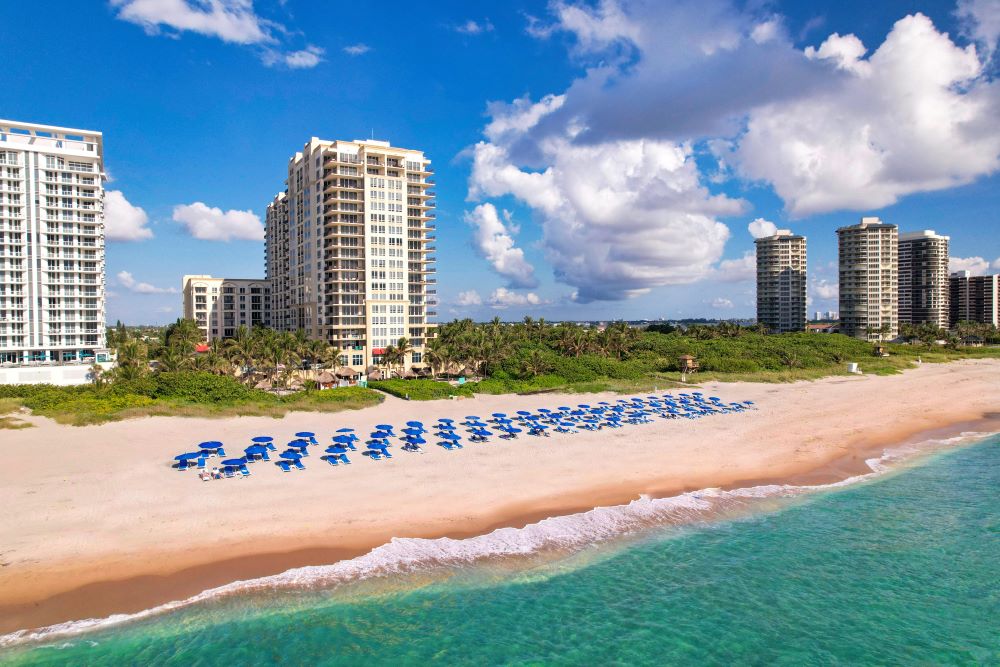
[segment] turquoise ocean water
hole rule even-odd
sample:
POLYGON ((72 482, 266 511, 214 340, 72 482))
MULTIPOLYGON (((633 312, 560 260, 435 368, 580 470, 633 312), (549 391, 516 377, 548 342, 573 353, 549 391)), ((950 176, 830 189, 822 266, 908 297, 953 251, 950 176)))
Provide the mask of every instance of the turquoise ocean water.
MULTIPOLYGON (((438 568, 316 589, 256 589, 245 594, 222 596, 124 624, 5 649, 0 658, 4 664, 98 665, 419 664, 435 661, 447 664, 803 664, 1000 664, 1000 437, 992 436, 978 443, 912 460, 890 474, 859 483, 808 493, 758 493, 725 505, 718 520, 703 521, 697 510, 683 509, 696 523, 678 527, 657 514, 660 525, 584 548, 438 568)), ((613 515, 587 517, 591 525, 613 515)))

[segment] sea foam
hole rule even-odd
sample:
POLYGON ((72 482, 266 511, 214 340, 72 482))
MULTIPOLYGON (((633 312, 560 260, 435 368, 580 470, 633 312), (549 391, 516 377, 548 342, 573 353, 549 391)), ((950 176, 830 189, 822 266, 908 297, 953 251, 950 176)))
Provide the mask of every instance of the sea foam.
POLYGON ((458 567, 490 559, 523 557, 547 551, 572 552, 596 544, 637 534, 657 527, 699 524, 750 509, 754 503, 767 498, 789 497, 847 486, 883 475, 894 469, 894 464, 924 452, 932 451, 979 439, 990 434, 967 432, 955 437, 929 441, 887 449, 882 456, 865 461, 871 471, 841 481, 820 485, 765 485, 727 490, 711 488, 664 498, 641 497, 622 505, 595 508, 581 513, 547 518, 520 528, 504 527, 483 535, 460 539, 395 538, 361 556, 327 565, 300 567, 275 575, 249 580, 237 581, 204 591, 187 599, 169 602, 140 612, 67 622, 31 630, 21 630, 0 637, 0 648, 30 642, 41 642, 130 622, 227 596, 263 591, 323 588, 380 577, 404 574, 444 567, 458 567))

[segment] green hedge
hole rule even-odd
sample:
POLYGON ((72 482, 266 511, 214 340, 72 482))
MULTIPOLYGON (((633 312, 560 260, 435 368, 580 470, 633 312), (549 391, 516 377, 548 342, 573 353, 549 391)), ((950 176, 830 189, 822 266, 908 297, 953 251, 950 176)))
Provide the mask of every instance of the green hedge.
POLYGON ((153 397, 202 403, 223 404, 229 405, 252 401, 272 401, 274 396, 266 392, 249 388, 231 376, 220 376, 206 372, 190 371, 157 373, 154 377, 153 397))
POLYGON ((368 383, 368 387, 402 398, 408 397, 412 400, 431 400, 448 398, 452 396, 473 396, 472 391, 469 386, 455 387, 448 383, 425 379, 414 379, 410 380, 398 379, 374 381, 368 383))

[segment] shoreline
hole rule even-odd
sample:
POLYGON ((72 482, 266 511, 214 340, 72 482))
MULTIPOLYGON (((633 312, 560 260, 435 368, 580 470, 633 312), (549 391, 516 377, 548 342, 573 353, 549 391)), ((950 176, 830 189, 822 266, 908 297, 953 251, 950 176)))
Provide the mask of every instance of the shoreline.
MULTIPOLYGON (((95 558, 58 559, 0 568, 0 634, 81 619, 137 612, 171 601, 181 600, 232 581, 264 577, 305 565, 324 565, 359 556, 389 541, 394 536, 461 539, 489 533, 500 527, 521 527, 551 516, 571 515, 600 506, 623 505, 641 495, 662 498, 709 488, 735 489, 768 484, 820 485, 835 482, 869 471, 866 460, 880 456, 887 447, 947 437, 970 431, 1000 431, 1000 401, 983 394, 978 383, 969 394, 981 397, 962 409, 951 408, 931 414, 914 400, 915 413, 876 427, 830 431, 828 440, 839 442, 778 461, 768 455, 764 434, 779 435, 756 419, 756 431, 739 424, 744 418, 761 416, 760 412, 715 416, 690 422, 666 422, 614 432, 605 438, 643 434, 654 443, 699 430, 714 438, 730 437, 730 445, 744 435, 765 448, 753 451, 752 465, 727 465, 726 457, 706 456, 692 437, 692 454, 701 465, 661 471, 637 470, 638 456, 611 481, 592 475, 565 483, 551 493, 500 494, 507 501, 444 514, 433 519, 398 516, 349 528, 349 520, 337 534, 325 534, 319 527, 306 525, 268 537, 257 533, 248 540, 193 539, 175 549, 163 548, 163 540, 137 540, 143 548, 95 558), (119 577, 106 577, 108 571, 120 573, 119 577)), ((740 389, 754 388, 755 398, 846 383, 883 385, 907 377, 919 377, 920 369, 903 375, 801 383, 779 387, 743 384, 740 389)), ((489 445, 481 449, 484 458, 519 467, 501 448, 532 447, 534 442, 523 438, 508 445, 489 445)), ((472 402, 423 403, 420 413, 461 413, 485 411, 485 406, 465 407, 472 402)), ((538 397, 493 397, 492 401, 514 410, 538 401, 538 397)), ((818 441, 793 438, 780 448, 781 454, 802 453, 818 441)), ((960 362, 981 375, 985 368, 988 383, 1000 369, 996 362, 960 362)), ((453 455, 443 452, 406 460, 425 462, 435 454, 449 465, 464 453, 476 451, 469 448, 453 455)), ((722 384, 709 389, 734 400, 747 393, 722 384)), ((319 469, 317 456, 310 472, 327 478, 333 484, 339 470, 319 469)), ((300 479, 292 477, 281 488, 293 496, 300 479)), ((566 442, 596 440, 584 433, 559 439, 566 442)), ((248 491, 256 479, 227 482, 227 491, 242 483, 248 491)), ((157 473, 178 481, 182 475, 161 466, 157 473)), ((377 469, 371 462, 360 460, 352 468, 377 469)), ((552 451, 548 442, 530 460, 552 451)), ((191 482, 189 490, 216 486, 191 482)), ((565 400, 602 400, 578 395, 565 400)), ((118 427, 141 427, 146 420, 118 427)), ((939 399, 942 387, 929 390, 939 399)), ((558 400, 547 396, 542 404, 558 400)))

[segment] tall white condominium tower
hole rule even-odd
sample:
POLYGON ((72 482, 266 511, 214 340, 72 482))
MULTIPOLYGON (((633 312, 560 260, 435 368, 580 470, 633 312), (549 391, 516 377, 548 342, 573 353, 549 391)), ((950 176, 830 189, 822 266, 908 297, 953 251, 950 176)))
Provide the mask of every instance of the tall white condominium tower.
POLYGON ((898 228, 894 225, 883 223, 876 217, 864 217, 859 224, 838 229, 839 267, 840 333, 867 340, 889 340, 898 337, 898 228))
POLYGON ((437 314, 429 309, 436 301, 434 258, 434 209, 430 163, 421 151, 392 147, 388 142, 375 140, 329 141, 313 138, 289 160, 285 195, 276 197, 267 210, 267 276, 272 282, 273 326, 286 330, 304 329, 311 338, 323 339, 342 349, 344 363, 360 370, 380 361, 385 349, 405 336, 413 348, 404 361, 404 367, 423 366, 424 346, 434 327, 427 320, 437 314))
POLYGON ((107 360, 105 320, 104 182, 102 133, 93 131, 0 120, 0 364, 75 363, 107 360))
POLYGON ((933 229, 899 234, 898 254, 899 274, 899 322, 913 324, 931 324, 939 328, 947 328, 949 324, 949 237, 936 234, 933 229))
POLYGON ((777 333, 803 331, 806 326, 806 296, 807 278, 806 237, 792 234, 790 230, 777 230, 775 235, 755 239, 757 264, 757 320, 768 327, 769 332, 777 333))

